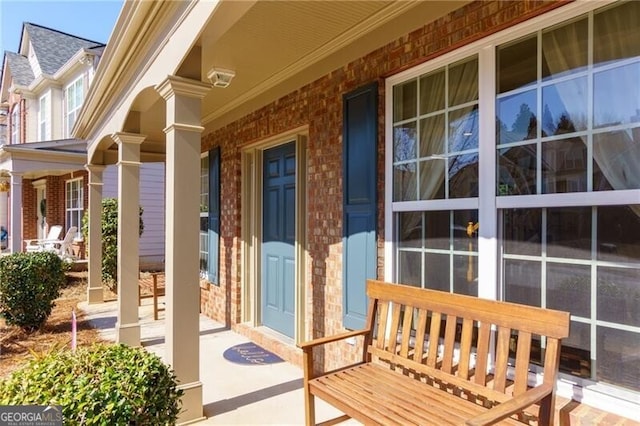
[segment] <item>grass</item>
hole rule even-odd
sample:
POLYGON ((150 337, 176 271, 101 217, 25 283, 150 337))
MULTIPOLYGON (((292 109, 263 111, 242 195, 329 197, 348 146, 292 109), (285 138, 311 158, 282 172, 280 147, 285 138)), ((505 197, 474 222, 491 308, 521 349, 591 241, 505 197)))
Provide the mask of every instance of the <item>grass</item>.
POLYGON ((84 318, 84 314, 77 309, 78 302, 86 300, 87 277, 85 272, 67 274, 69 284, 61 291, 61 295, 56 301, 52 313, 42 328, 34 333, 29 334, 18 328, 7 326, 0 317, 0 378, 6 377, 12 372, 28 362, 32 357, 32 351, 38 354, 62 347, 70 347, 71 339, 71 324, 72 310, 76 310, 77 326, 77 342, 78 346, 102 341, 99 336, 97 330, 93 329, 84 318))

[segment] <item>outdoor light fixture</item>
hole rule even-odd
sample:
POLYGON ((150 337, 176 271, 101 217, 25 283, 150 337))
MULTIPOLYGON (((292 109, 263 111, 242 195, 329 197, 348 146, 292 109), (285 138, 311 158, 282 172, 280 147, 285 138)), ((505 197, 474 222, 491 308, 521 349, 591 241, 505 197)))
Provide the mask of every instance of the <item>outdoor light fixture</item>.
POLYGON ((224 88, 228 87, 231 81, 235 75, 235 71, 225 69, 217 68, 213 68, 207 73, 207 78, 210 80, 214 87, 219 87, 224 88))

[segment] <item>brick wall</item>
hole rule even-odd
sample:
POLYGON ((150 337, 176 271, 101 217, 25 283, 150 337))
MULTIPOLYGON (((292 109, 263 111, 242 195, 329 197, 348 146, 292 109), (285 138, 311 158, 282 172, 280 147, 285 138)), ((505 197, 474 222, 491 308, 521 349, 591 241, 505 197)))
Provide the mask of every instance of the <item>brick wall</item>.
POLYGON ((37 192, 32 184, 33 180, 23 179, 22 194, 23 218, 23 239, 34 239, 38 238, 37 233, 37 205, 36 207, 37 192))
MULTIPOLYGON (((378 193, 379 205, 378 228, 378 276, 383 277, 384 182, 384 78, 556 7, 563 3, 532 1, 478 1, 467 5, 360 58, 252 113, 235 122, 204 136, 202 143, 203 152, 217 146, 221 146, 221 213, 220 286, 212 286, 202 292, 202 311, 217 320, 234 325, 240 321, 242 271, 240 262, 241 212, 240 184, 241 180, 241 150, 248 145, 302 126, 308 126, 307 165, 307 248, 308 256, 306 288, 307 338, 332 334, 342 330, 342 169, 342 95, 372 81, 379 81, 379 106, 378 193)), ((329 351, 335 359, 324 359, 327 366, 336 366, 339 356, 343 361, 354 356, 353 347, 343 346, 342 351, 329 351)))
MULTIPOLYGON (((46 212, 47 222, 49 226, 58 225, 62 225, 64 229, 63 233, 60 237, 62 238, 66 229, 65 194, 66 189, 65 187, 66 181, 82 177, 84 182, 83 200, 84 210, 88 210, 88 191, 86 185, 88 181, 88 172, 82 170, 59 176, 46 176, 46 197, 47 201, 46 212)), ((23 179, 23 239, 32 239, 37 238, 37 229, 36 225, 39 206, 37 204, 37 192, 33 185, 33 180, 27 179, 23 179)))

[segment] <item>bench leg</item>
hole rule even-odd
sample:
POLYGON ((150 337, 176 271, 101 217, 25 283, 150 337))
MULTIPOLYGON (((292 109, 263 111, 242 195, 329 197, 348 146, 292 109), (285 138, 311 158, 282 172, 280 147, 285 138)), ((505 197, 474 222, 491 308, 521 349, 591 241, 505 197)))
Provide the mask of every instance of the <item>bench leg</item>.
POLYGON ((154 320, 158 320, 158 293, 157 280, 157 276, 158 275, 154 274, 152 275, 153 279, 153 300, 154 316, 154 320))
POLYGON ((311 426, 315 425, 315 397, 309 391, 308 387, 305 387, 305 423, 307 426, 311 426))
POLYGON ((304 381, 303 386, 304 390, 305 404, 305 425, 310 426, 315 425, 315 398, 313 394, 311 394, 309 384, 309 380, 313 373, 313 358, 312 353, 305 351, 303 353, 304 381))

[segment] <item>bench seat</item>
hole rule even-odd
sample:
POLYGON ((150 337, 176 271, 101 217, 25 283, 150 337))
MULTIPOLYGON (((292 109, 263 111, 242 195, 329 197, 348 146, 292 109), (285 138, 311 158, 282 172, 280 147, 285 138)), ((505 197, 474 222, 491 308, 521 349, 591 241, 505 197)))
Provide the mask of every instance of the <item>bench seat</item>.
MULTIPOLYGON (((342 370, 338 372, 317 378, 310 383, 312 393, 336 407, 349 416, 365 424, 404 425, 463 425, 468 418, 476 417, 486 411, 484 407, 432 386, 427 386, 422 382, 376 364, 368 363, 342 370)), ((500 424, 523 426, 520 422, 505 418, 500 424)))

